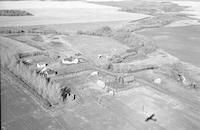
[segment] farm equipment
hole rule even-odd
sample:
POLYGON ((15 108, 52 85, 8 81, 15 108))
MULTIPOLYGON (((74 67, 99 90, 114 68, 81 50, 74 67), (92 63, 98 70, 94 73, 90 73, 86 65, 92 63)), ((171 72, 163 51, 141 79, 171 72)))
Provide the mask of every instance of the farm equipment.
POLYGON ((49 68, 43 68, 39 73, 40 75, 45 77, 48 78, 54 76, 58 74, 58 72, 53 70, 49 68))

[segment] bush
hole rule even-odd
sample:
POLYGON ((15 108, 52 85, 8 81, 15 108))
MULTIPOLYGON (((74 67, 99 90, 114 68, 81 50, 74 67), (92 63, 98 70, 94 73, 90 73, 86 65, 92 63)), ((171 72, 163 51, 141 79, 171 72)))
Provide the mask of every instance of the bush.
POLYGON ((20 10, 0 10, 0 16, 31 16, 34 15, 26 11, 20 10))
POLYGON ((77 31, 77 34, 81 35, 85 35, 100 36, 105 36, 109 37, 112 36, 113 31, 110 27, 106 26, 105 26, 101 28, 96 30, 90 31, 80 31, 82 30, 77 31))
POLYGON ((34 91, 35 91, 45 99, 46 99, 51 102, 50 103, 54 104, 58 104, 62 102, 61 92, 61 88, 60 84, 56 83, 48 83, 45 78, 44 78, 39 75, 37 75, 35 71, 31 72, 31 70, 27 67, 22 64, 17 64, 15 55, 11 53, 9 53, 4 50, 5 51, 1 51, 1 63, 2 67, 6 67, 7 68, 21 78, 31 86, 34 91))

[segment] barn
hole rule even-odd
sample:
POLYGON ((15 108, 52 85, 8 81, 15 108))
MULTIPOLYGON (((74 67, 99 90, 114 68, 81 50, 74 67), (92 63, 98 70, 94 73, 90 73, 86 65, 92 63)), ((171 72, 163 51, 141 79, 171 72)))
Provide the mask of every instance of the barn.
POLYGON ((135 78, 134 75, 130 74, 129 75, 119 76, 118 78, 118 82, 121 84, 127 85, 133 82, 134 82, 135 78))

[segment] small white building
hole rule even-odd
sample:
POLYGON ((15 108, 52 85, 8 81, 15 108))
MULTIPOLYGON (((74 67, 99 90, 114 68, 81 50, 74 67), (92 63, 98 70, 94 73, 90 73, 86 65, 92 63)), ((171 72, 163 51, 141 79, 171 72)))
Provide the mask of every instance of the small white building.
POLYGON ((162 81, 161 78, 156 78, 155 80, 154 78, 154 83, 157 84, 161 84, 162 81))
POLYGON ((104 82, 100 80, 97 80, 96 84, 102 89, 106 87, 104 86, 106 86, 104 82))
POLYGON ((62 64, 69 64, 67 65, 74 64, 78 64, 79 62, 78 58, 72 59, 74 58, 64 58, 66 59, 62 59, 61 63, 62 61, 62 64))
POLYGON ((39 69, 44 68, 49 64, 44 63, 38 63, 36 64, 37 68, 41 68, 39 69))
POLYGON ((95 71, 90 74, 92 76, 99 75, 99 72, 97 71, 95 71))

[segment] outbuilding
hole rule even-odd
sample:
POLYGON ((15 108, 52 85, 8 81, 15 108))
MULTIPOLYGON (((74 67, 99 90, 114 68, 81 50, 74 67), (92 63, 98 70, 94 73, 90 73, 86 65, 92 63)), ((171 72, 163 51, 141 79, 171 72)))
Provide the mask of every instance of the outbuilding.
POLYGON ((97 80, 97 84, 102 90, 105 86, 105 83, 103 81, 99 80, 97 80))
POLYGON ((62 64, 69 64, 67 65, 74 64, 78 64, 79 61, 78 58, 75 58, 72 57, 68 58, 62 59, 62 64))

